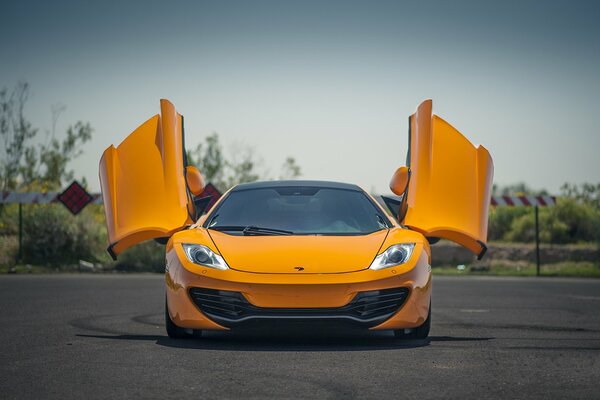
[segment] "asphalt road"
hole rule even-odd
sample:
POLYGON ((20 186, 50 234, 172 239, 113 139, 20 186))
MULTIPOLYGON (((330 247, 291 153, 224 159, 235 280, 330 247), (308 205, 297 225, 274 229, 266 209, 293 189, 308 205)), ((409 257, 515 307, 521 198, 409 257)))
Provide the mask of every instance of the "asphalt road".
POLYGON ((296 331, 283 334, 273 330, 232 334, 214 333, 192 340, 173 340, 166 337, 163 324, 164 291, 162 277, 154 275, 59 275, 55 276, 0 276, 0 398, 59 399, 130 398, 344 398, 600 398, 600 280, 434 277, 432 337, 425 341, 398 341, 388 332, 366 334, 296 331))

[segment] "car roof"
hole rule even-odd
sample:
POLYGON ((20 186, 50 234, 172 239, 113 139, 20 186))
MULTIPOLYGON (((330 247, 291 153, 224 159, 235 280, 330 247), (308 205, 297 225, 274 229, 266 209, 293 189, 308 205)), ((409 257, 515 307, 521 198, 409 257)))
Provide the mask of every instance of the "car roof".
POLYGON ((236 191, 254 189, 288 187, 313 187, 350 190, 357 191, 363 191, 360 187, 354 184, 350 184, 346 183, 325 181, 311 180, 276 180, 272 181, 263 181, 239 184, 234 187, 231 192, 236 191))

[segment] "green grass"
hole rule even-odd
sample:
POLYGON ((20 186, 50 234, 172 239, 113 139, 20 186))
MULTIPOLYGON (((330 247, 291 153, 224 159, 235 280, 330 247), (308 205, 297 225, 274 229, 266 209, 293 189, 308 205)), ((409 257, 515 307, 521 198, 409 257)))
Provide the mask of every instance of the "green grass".
POLYGON ((0 266, 0 274, 41 274, 64 273, 71 273, 78 272, 78 266, 68 266, 54 267, 50 266, 28 265, 17 265, 13 266, 0 266))
MULTIPOLYGON (((535 264, 517 262, 513 263, 505 261, 493 261, 487 268, 483 268, 476 266, 468 266, 463 270, 458 270, 456 266, 448 266, 436 267, 432 269, 433 275, 463 275, 486 276, 536 276, 536 268, 535 264)), ((541 276, 578 277, 593 277, 600 278, 600 262, 586 262, 565 262, 541 265, 541 276)))
MULTIPOLYGON (((472 266, 467 266, 463 271, 459 270, 455 267, 450 266, 434 267, 432 271, 434 275, 477 276, 536 276, 536 264, 514 263, 498 261, 490 263, 489 270, 472 270, 472 266)), ((564 262, 560 263, 542 265, 541 270, 541 276, 575 277, 591 277, 600 278, 600 263, 586 262, 564 262)), ((12 267, 0 266, 0 274, 14 273, 19 274, 41 274, 64 273, 74 273, 78 272, 78 266, 64 266, 59 268, 47 266, 36 266, 19 265, 12 267)), ((473 269, 477 269, 476 265, 473 269)))

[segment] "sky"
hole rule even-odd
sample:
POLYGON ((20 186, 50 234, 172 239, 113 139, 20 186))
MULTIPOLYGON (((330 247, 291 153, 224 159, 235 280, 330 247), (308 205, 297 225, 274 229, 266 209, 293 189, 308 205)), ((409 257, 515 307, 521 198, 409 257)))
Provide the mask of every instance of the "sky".
POLYGON ((266 176, 276 178, 286 156, 293 156, 302 169, 302 178, 351 182, 378 193, 389 193, 388 184, 395 169, 404 164, 407 148, 407 118, 422 100, 432 98, 434 112, 452 124, 475 144, 482 144, 491 152, 495 166, 494 181, 500 185, 522 182, 557 194, 562 183, 600 182, 600 130, 598 122, 600 79, 600 2, 564 1, 410 1, 137 1, 1 1, 0 6, 0 87, 13 87, 21 79, 30 83, 32 93, 25 111, 33 123, 43 131, 51 126, 51 106, 62 103, 66 108, 58 124, 59 133, 78 120, 89 121, 94 129, 93 140, 84 146, 84 155, 71 163, 77 177, 85 176, 93 192, 99 190, 98 163, 104 148, 118 143, 144 121, 159 111, 159 98, 168 98, 185 117, 186 144, 190 149, 217 131, 229 157, 235 157, 234 150, 250 145, 266 176))

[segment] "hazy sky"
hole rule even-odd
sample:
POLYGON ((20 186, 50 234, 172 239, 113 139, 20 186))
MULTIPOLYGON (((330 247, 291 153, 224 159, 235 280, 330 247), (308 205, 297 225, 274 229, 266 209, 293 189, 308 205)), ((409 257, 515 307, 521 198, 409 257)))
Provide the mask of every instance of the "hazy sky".
POLYGON ((433 2, 365 1, 276 1, 113 2, 1 0, 0 7, 0 86, 12 87, 19 79, 31 83, 32 95, 26 111, 36 126, 49 128, 53 103, 67 106, 58 126, 63 129, 77 120, 89 121, 95 130, 92 142, 85 147, 85 155, 72 164, 78 173, 86 176, 93 190, 98 190, 97 166, 102 152, 111 143, 118 144, 126 135, 159 110, 159 98, 169 98, 186 118, 186 143, 190 149, 212 132, 218 132, 226 148, 240 143, 253 146, 271 176, 276 177, 280 165, 288 154, 298 159, 304 178, 346 181, 385 193, 393 171, 405 161, 407 146, 407 118, 422 99, 433 98, 434 112, 450 122, 475 144, 485 144, 494 158, 496 183, 505 184, 521 181, 556 193, 563 182, 600 182, 600 129, 598 124, 600 79, 600 2, 556 1, 433 2))

